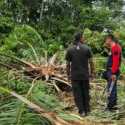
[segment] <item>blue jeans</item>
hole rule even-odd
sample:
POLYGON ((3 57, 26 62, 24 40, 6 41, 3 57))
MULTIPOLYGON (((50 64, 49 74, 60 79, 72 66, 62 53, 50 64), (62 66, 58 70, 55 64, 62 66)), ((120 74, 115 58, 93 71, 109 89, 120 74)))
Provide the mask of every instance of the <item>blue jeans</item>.
MULTIPOLYGON (((119 73, 117 73, 116 76, 116 80, 113 84, 113 87, 111 93, 108 97, 108 101, 107 106, 110 110, 111 109, 115 106, 117 105, 117 83, 119 75, 119 73)), ((107 73, 108 78, 107 83, 107 90, 109 93, 110 89, 112 82, 111 76, 112 76, 111 70, 110 69, 107 73)))

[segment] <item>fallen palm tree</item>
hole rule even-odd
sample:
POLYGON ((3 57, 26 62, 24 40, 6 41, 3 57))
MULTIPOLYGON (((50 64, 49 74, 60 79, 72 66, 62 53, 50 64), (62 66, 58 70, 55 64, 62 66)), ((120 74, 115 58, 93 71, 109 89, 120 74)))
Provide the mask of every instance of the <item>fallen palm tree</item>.
POLYGON ((4 92, 10 94, 14 97, 15 97, 19 100, 23 102, 25 104, 31 109, 35 112, 39 114, 39 116, 43 118, 44 117, 48 119, 50 122, 51 120, 52 125, 78 125, 76 124, 81 125, 94 125, 92 124, 99 125, 106 125, 104 124, 109 125, 113 125, 112 122, 107 121, 97 122, 86 119, 81 118, 78 116, 74 114, 66 114, 70 116, 71 115, 77 118, 79 120, 70 120, 66 121, 61 118, 60 118, 58 114, 54 112, 49 112, 45 110, 45 109, 34 103, 30 101, 26 98, 21 95, 20 95, 13 91, 11 91, 5 88, 1 87, 0 88, 1 92, 4 92))
POLYGON ((80 125, 81 125, 81 123, 76 121, 75 123, 75 121, 71 121, 69 122, 62 119, 55 113, 53 112, 48 112, 43 108, 30 101, 26 98, 14 92, 9 90, 2 87, 0 87, 0 89, 2 92, 6 92, 6 93, 10 94, 18 99, 28 106, 28 107, 34 111, 40 115, 38 116, 44 117, 51 121, 52 124, 55 125, 76 125, 78 123, 80 125))
MULTIPOLYGON (((48 81, 43 83, 47 83, 46 84, 54 86, 54 87, 57 91, 61 93, 63 100, 67 101, 66 102, 66 103, 68 102, 72 103, 73 99, 72 95, 69 96, 68 93, 62 92, 62 89, 60 89, 60 85, 62 86, 71 87, 71 86, 70 82, 69 84, 66 75, 65 69, 65 65, 64 64, 60 64, 56 61, 57 55, 56 53, 52 58, 51 57, 47 63, 47 61, 43 62, 45 63, 37 64, 27 61, 21 60, 13 56, 9 56, 5 54, 0 54, 0 56, 4 57, 5 58, 10 58, 8 59, 12 60, 12 65, 10 60, 10 62, 3 62, 2 58, 1 60, 0 58, 1 64, 1 66, 3 66, 9 69, 13 69, 15 71, 21 70, 23 73, 25 75, 33 79, 36 78, 36 80, 41 79, 46 81, 48 81), (64 95, 62 94, 64 93, 64 95)), ((71 120, 71 121, 68 122, 59 117, 58 114, 53 111, 47 112, 41 105, 34 103, 36 104, 32 103, 37 101, 33 101, 35 100, 30 101, 25 97, 17 94, 17 93, 10 91, 9 92, 10 94, 15 97, 22 101, 25 104, 27 104, 27 106, 42 117, 44 117, 50 120, 53 124, 58 125, 74 125, 79 124, 86 125, 92 125, 93 123, 97 125, 103 125, 104 122, 95 122, 90 120, 82 119, 83 121, 80 120, 79 122, 75 121, 75 122, 71 120)), ((103 90, 103 86, 99 84, 95 83, 97 84, 92 83, 92 86, 95 91, 94 93, 97 93, 98 90, 103 90)), ((65 108, 75 108, 70 105, 65 108)), ((30 91, 31 91, 33 86, 31 86, 31 88, 27 94, 29 95, 30 91)), ((104 123, 104 124, 108 124, 110 125, 110 122, 109 122, 104 123)), ((97 104, 98 97, 96 100, 95 100, 97 104)))
POLYGON ((50 59, 44 59, 44 62, 40 64, 34 64, 30 62, 28 62, 24 60, 22 60, 16 57, 8 55, 1 53, 0 54, 1 57, 9 58, 13 63, 11 64, 10 62, 8 65, 7 61, 5 64, 1 58, 0 61, 0 65, 10 69, 23 70, 24 74, 32 78, 34 78, 38 77, 42 79, 43 80, 51 82, 56 84, 58 81, 58 83, 62 83, 67 86, 71 87, 70 83, 68 82, 66 74, 65 65, 59 64, 55 62, 57 62, 57 58, 58 54, 57 53, 53 55, 50 59), (47 61, 48 60, 50 61, 47 61))
MULTIPOLYGON (((38 79, 43 79, 41 80, 46 81, 47 84, 54 86, 55 89, 59 92, 68 88, 69 91, 71 89, 71 85, 68 80, 66 73, 66 65, 64 64, 60 64, 58 58, 57 60, 58 54, 59 53, 54 54, 53 56, 48 59, 47 57, 43 58, 44 61, 39 64, 35 64, 31 62, 26 61, 18 58, 14 56, 7 55, 2 53, 0 53, 0 57, 8 58, 13 62, 11 63, 12 62, 6 63, 8 62, 3 62, 2 58, 0 60, 0 65, 5 67, 9 69, 11 69, 20 70, 24 72, 24 74, 32 79, 38 77, 38 79), (60 88, 61 86, 61 90, 60 88)), ((98 84, 97 83, 95 84, 93 83, 91 84, 92 88, 95 88, 103 90, 104 88, 98 84)))

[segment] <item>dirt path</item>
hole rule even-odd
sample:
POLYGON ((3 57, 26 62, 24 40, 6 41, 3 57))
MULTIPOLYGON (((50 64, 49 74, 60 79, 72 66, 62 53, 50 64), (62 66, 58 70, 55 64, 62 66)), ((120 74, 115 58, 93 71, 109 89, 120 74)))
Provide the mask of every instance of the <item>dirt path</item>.
POLYGON ((84 118, 86 119, 81 120, 78 122, 71 122, 72 125, 118 125, 114 123, 109 121, 105 121, 99 122, 91 120, 84 118))

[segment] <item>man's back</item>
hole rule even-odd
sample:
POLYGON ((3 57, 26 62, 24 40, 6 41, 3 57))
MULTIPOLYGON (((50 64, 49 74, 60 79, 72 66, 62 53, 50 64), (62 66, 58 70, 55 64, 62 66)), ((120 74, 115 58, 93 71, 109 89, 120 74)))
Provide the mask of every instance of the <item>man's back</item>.
POLYGON ((71 79, 74 80, 88 80, 89 78, 89 73, 88 62, 90 57, 91 59, 92 55, 90 48, 86 45, 84 44, 82 44, 77 45, 79 46, 75 45, 72 47, 68 49, 66 56, 66 60, 70 62, 71 62, 71 79))

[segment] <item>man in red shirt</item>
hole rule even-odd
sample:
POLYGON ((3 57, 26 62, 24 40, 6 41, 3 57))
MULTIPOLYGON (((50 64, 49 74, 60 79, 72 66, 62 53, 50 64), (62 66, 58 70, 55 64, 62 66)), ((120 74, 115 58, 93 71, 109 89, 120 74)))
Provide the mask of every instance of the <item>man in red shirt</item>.
POLYGON ((117 81, 120 73, 121 57, 122 51, 121 47, 118 42, 113 35, 108 35, 105 40, 105 44, 110 50, 110 51, 107 63, 107 78, 108 86, 107 84, 108 90, 108 100, 107 109, 111 111, 111 110, 115 109, 115 107, 117 104, 117 81))

